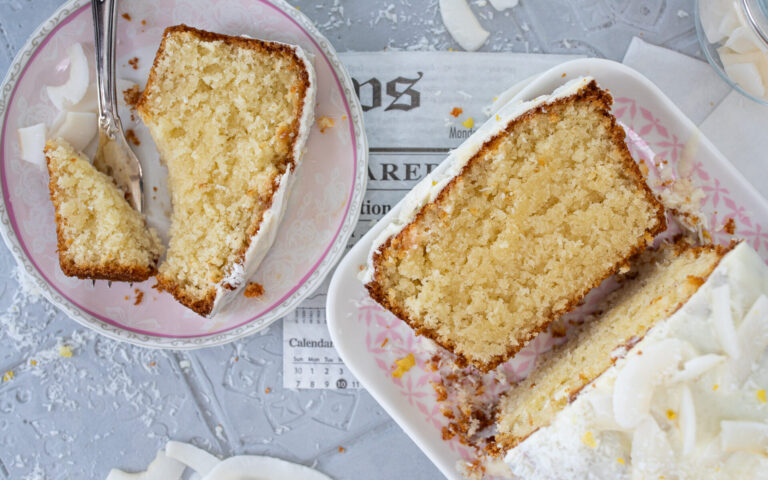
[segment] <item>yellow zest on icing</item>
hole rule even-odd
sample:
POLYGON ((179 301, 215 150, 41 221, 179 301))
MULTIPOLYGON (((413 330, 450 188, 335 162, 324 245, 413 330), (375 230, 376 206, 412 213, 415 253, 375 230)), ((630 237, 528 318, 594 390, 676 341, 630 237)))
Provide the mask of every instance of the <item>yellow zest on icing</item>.
POLYGON ((462 121, 462 125, 467 128, 470 129, 474 127, 474 122, 473 117, 468 117, 463 123, 462 121))
POLYGON ((500 121, 501 119, 500 115, 497 114, 496 117, 496 121, 500 121))
POLYGON ((7 382, 13 379, 15 375, 13 371, 9 370, 8 372, 7 370, 3 376, 3 382, 7 382))
POLYGON ((413 354, 411 352, 405 357, 395 360, 396 369, 393 371, 392 376, 396 378, 400 378, 415 365, 415 359, 413 354))
POLYGON ((30 365, 35 366, 37 365, 37 361, 33 359, 29 361, 30 365))
POLYGON ((766 397, 766 390, 762 389, 761 390, 757 390, 756 394, 758 399, 761 403, 765 403, 768 401, 766 397))
POLYGON ((669 420, 675 420, 676 418, 676 413, 672 410, 670 409, 666 411, 666 415, 669 420))
POLYGON ((717 384, 713 385, 712 389, 713 391, 717 391, 719 387, 719 386, 720 385, 717 384))
POLYGON ((617 460, 617 462, 623 465, 625 464, 625 460, 623 458, 619 457, 617 460))
POLYGON ((73 354, 71 348, 67 345, 61 345, 59 348, 59 356, 67 358, 72 357, 73 354))
POLYGON ((584 444, 590 448, 596 448, 597 444, 593 434, 591 431, 587 431, 582 437, 581 440, 584 444))

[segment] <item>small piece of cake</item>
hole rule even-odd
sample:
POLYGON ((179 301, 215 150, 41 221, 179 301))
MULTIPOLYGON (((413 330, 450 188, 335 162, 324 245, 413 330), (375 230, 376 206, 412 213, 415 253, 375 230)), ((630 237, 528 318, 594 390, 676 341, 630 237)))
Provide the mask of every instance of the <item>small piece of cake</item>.
POLYGON ((84 155, 78 152, 63 139, 47 141, 45 152, 50 179, 49 183, 50 197, 54 206, 60 266, 65 275, 82 278, 137 282, 144 281, 156 273, 158 260, 163 252, 163 246, 156 232, 147 226, 144 217, 131 207, 124 195, 111 178, 95 169, 84 155))
POLYGON ((604 312, 585 324, 563 345, 539 357, 531 374, 523 381, 511 388, 502 399, 499 409, 497 442, 505 449, 512 448, 537 430, 549 424, 557 413, 568 406, 585 387, 613 364, 618 356, 622 356, 636 343, 646 335, 647 331, 679 309, 703 284, 725 253, 723 247, 688 247, 683 243, 663 245, 659 250, 649 250, 640 255, 636 265, 629 273, 630 280, 624 281, 621 287, 606 298, 604 312))
POLYGON ((167 257, 159 267, 158 287, 171 293, 180 302, 201 315, 212 316, 246 284, 274 240, 295 170, 301 159, 313 116, 315 89, 314 70, 301 48, 279 43, 207 32, 180 25, 166 29, 137 110, 150 131, 162 159, 167 166, 173 208, 167 257))
POLYGON ((545 356, 530 378, 510 391, 501 406, 498 437, 504 446, 514 446, 504 458, 516 477, 532 480, 563 480, 575 478, 646 479, 733 479, 760 478, 767 468, 768 411, 765 394, 768 383, 768 271, 765 261, 744 241, 723 256, 718 249, 693 249, 662 263, 663 267, 641 267, 638 279, 629 282, 615 299, 618 303, 559 349, 545 356), (607 370, 594 377, 595 372, 607 365, 607 370), (532 395, 522 391, 527 388, 537 392, 532 395))
POLYGON ((483 370, 491 369, 518 351, 552 321, 575 306, 594 287, 616 271, 666 227, 663 208, 650 191, 624 143, 624 132, 610 112, 612 97, 588 77, 571 81, 549 96, 506 107, 461 145, 439 168, 408 195, 398 220, 387 227, 375 241, 362 279, 372 298, 424 335, 483 370))

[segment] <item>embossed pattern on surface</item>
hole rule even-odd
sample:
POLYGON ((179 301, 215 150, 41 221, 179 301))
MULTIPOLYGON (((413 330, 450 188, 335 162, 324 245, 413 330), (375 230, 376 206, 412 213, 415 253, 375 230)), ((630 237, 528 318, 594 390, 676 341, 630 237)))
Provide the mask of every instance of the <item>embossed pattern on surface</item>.
MULTIPOLYGON (((0 373, 14 371, 14 379, 0 384, 0 478, 103 479, 111 466, 141 471, 168 438, 191 441, 219 455, 248 452, 270 454, 316 466, 335 478, 408 479, 437 479, 443 476, 366 392, 291 391, 282 389, 281 332, 279 323, 259 334, 226 346, 185 353, 163 353, 120 344, 85 331, 42 299, 22 299, 11 253, 0 245, 0 373), (59 357, 59 344, 72 345, 73 357, 59 357)), ((557 53, 589 53, 619 60, 634 34, 650 42, 699 56, 692 19, 693 2, 684 0, 641 2, 598 0, 557 1, 522 0, 519 6, 502 13, 470 2, 491 36, 482 50, 557 53)), ((441 23, 436 1, 394 0, 390 2, 322 0, 292 1, 311 19, 338 50, 439 49, 457 48, 441 23)), ((12 59, 33 31, 63 3, 58 0, 5 0, 0 3, 0 71, 5 72, 12 59)))

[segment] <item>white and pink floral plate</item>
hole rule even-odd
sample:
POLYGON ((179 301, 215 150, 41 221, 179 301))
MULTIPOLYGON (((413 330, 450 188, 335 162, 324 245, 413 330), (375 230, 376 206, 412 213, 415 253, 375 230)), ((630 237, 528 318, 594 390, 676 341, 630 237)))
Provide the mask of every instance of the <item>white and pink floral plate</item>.
MULTIPOLYGON (((601 86, 610 90, 614 98, 613 112, 627 131, 628 144, 634 157, 644 160, 649 169, 649 183, 658 183, 661 173, 658 166, 670 168, 678 175, 680 170, 705 194, 699 209, 710 224, 710 233, 716 243, 727 243, 733 238, 741 238, 757 250, 764 259, 768 259, 768 202, 751 186, 682 113, 653 83, 631 68, 615 62, 598 59, 581 59, 565 63, 542 74, 533 80, 516 95, 514 99, 523 100, 550 93, 567 80, 581 76, 593 76, 601 86), (730 235, 721 228, 731 218, 736 225, 735 237, 730 235), (677 169, 681 162, 685 158, 686 167, 677 169)), ((455 439, 443 440, 442 429, 447 421, 441 414, 431 382, 440 379, 426 364, 435 350, 430 340, 415 336, 408 326, 372 301, 357 278, 373 241, 382 229, 399 214, 400 204, 395 207, 362 238, 340 263, 332 279, 327 299, 327 319, 334 345, 351 371, 448 478, 460 479, 457 462, 475 460, 475 452, 455 439), (404 357, 413 352, 417 364, 400 378, 393 378, 394 360, 404 357)), ((549 349, 554 341, 547 333, 539 336, 515 357, 501 367, 511 380, 526 376, 537 355, 549 349)))
MULTIPOLYGON (((171 296, 152 289, 154 280, 135 285, 84 281, 64 276, 58 265, 53 209, 48 198, 47 173, 22 160, 16 129, 44 121, 49 127, 58 113, 47 96, 44 86, 62 84, 66 79, 66 48, 76 42, 93 46, 92 19, 89 0, 70 0, 38 28, 15 58, 0 89, 0 233, 22 269, 29 274, 46 297, 75 320, 109 337, 150 347, 173 348, 194 348, 225 343, 260 330, 292 310, 324 280, 344 251, 357 220, 366 182, 367 146, 361 110, 349 75, 330 44, 303 14, 282 0, 137 0, 119 3, 117 34, 117 75, 143 86, 165 27, 182 23, 215 32, 250 36, 300 45, 313 56, 317 77, 316 117, 329 117, 335 125, 323 131, 313 126, 290 201, 275 243, 253 280, 265 286, 265 293, 257 299, 238 298, 228 310, 208 321, 178 304, 171 296), (140 303, 134 304, 139 291, 144 295, 140 303)), ((145 183, 150 223, 166 221, 170 208, 161 166, 146 128, 128 114, 122 114, 124 126, 134 128, 142 143, 135 149, 146 168, 145 183)))

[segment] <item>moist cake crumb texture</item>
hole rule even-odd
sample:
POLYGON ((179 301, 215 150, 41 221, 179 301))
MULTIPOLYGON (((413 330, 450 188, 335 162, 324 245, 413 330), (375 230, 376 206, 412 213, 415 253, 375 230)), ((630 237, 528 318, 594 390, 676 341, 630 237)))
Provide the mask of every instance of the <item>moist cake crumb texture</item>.
POLYGON ((424 206, 409 225, 382 245, 372 258, 375 268, 372 281, 366 285, 373 298, 418 330, 485 371, 510 357, 553 320, 576 305, 588 291, 617 270, 633 254, 643 249, 665 226, 663 207, 653 198, 624 142, 624 133, 609 112, 612 99, 593 82, 574 95, 530 110, 510 123, 501 133, 484 145, 434 201, 424 206))
POLYGON ((497 441, 506 449, 512 448, 535 431, 549 424, 554 416, 571 402, 583 388, 611 366, 617 358, 643 337, 650 328, 673 313, 693 295, 716 266, 726 251, 724 247, 689 247, 682 242, 675 244, 665 244, 658 250, 643 252, 621 287, 606 298, 602 303, 605 311, 583 325, 562 345, 542 355, 530 375, 524 380, 511 388, 504 396, 499 406, 497 441))
POLYGON ((245 253, 259 228, 264 214, 270 207, 281 176, 295 166, 294 147, 299 131, 302 109, 315 107, 303 103, 309 83, 308 73, 292 48, 285 45, 200 31, 181 25, 167 29, 153 65, 148 84, 138 105, 138 112, 149 128, 163 161, 167 164, 173 208, 167 257, 159 267, 158 286, 201 315, 206 315, 212 310, 218 282, 224 282, 224 288, 237 289, 240 285, 226 284, 225 279, 242 265, 245 253))
POLYGON ((58 250, 61 268, 65 274, 82 278, 133 281, 143 281, 155 273, 157 262, 163 251, 163 246, 156 232, 147 226, 143 217, 128 204, 122 191, 116 186, 111 178, 95 169, 85 157, 65 141, 60 139, 48 141, 45 151, 50 179, 49 186, 51 199, 54 205, 58 240, 58 250))

